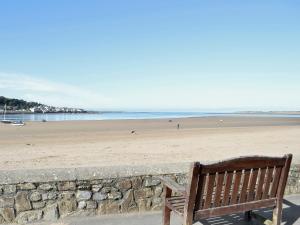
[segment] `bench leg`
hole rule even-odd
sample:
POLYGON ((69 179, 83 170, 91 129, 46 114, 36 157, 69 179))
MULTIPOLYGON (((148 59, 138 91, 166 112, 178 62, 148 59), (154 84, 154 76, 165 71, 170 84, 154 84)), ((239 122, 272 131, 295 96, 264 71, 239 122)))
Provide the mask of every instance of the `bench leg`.
POLYGON ((253 211, 247 211, 244 213, 244 217, 246 221, 250 221, 251 219, 251 212, 253 211))
POLYGON ((164 190, 164 196, 163 213, 163 219, 162 217, 163 221, 162 220, 163 224, 164 225, 170 225, 171 210, 167 207, 165 203, 166 199, 166 198, 171 197, 172 191, 172 190, 167 187, 165 187, 164 190))
POLYGON ((273 225, 279 225, 281 224, 282 210, 282 204, 280 204, 278 205, 273 210, 273 217, 272 219, 273 225))

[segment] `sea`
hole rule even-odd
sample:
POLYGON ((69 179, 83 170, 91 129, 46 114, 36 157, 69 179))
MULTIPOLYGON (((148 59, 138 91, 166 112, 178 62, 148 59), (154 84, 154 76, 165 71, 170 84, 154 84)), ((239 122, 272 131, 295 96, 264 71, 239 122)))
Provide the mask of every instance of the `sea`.
MULTIPOLYGON (((6 120, 21 121, 56 121, 89 120, 113 120, 136 119, 154 119, 181 118, 204 117, 229 116, 246 116, 269 117, 296 117, 300 118, 300 114, 274 114, 260 113, 256 114, 252 113, 251 114, 239 113, 205 112, 94 112, 92 113, 61 113, 27 114, 7 114, 5 117, 6 120)), ((0 115, 0 120, 4 120, 4 115, 0 115)))

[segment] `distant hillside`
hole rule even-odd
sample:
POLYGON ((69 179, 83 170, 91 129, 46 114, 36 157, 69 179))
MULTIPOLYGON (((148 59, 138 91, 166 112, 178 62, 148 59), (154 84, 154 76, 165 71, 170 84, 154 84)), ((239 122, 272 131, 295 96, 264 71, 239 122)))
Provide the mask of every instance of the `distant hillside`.
POLYGON ((11 98, 7 98, 3 96, 0 96, 0 111, 4 111, 5 105, 6 105, 7 114, 8 113, 17 113, 21 112, 30 113, 83 113, 88 112, 82 109, 63 107, 58 107, 50 106, 43 104, 35 102, 28 102, 24 100, 11 98))

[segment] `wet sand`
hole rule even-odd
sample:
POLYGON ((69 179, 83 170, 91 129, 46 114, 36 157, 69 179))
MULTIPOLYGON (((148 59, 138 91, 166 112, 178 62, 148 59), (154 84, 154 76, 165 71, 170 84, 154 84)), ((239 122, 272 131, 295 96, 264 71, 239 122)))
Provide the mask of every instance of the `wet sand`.
POLYGON ((294 163, 300 163, 300 118, 251 117, 245 116, 241 117, 216 117, 173 119, 137 120, 85 121, 39 122, 29 122, 23 127, 17 127, 0 123, 0 170, 47 168, 81 167, 152 164, 186 162, 197 160, 202 161, 214 161, 236 156, 249 155, 261 155, 280 156, 286 153, 294 153, 294 163), (179 123, 179 129, 176 128, 179 123))

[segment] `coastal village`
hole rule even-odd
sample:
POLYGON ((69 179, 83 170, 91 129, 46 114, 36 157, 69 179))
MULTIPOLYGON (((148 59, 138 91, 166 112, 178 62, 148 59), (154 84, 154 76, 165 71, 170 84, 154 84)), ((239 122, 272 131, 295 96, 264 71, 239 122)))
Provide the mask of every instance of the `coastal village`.
POLYGON ((11 99, 0 96, 0 113, 52 113, 87 113, 87 111, 83 109, 75 108, 63 107, 59 107, 49 106, 47 105, 34 102, 27 102, 23 100, 15 99, 11 99))

